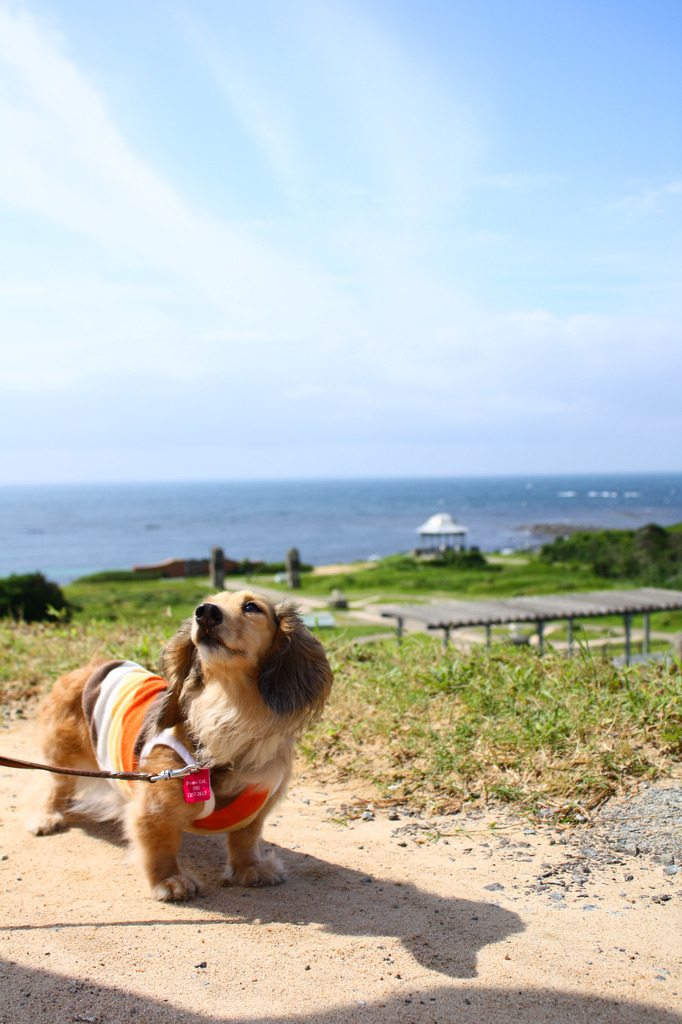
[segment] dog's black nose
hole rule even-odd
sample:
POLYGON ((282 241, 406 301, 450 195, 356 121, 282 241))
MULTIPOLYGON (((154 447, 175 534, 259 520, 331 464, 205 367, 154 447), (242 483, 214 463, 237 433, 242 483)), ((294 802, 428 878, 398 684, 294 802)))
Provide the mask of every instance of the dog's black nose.
POLYGON ((210 603, 204 603, 196 608, 195 615, 196 620, 200 625, 208 626, 220 624, 223 620, 223 614, 221 610, 217 605, 210 603))

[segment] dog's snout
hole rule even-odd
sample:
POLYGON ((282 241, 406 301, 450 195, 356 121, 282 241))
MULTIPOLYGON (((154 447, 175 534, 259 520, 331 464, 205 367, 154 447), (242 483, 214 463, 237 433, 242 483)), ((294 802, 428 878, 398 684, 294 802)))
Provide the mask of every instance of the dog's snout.
POLYGON ((223 620, 223 614, 221 610, 217 605, 210 603, 204 603, 196 608, 195 615, 196 621, 201 625, 206 626, 219 625, 223 620))

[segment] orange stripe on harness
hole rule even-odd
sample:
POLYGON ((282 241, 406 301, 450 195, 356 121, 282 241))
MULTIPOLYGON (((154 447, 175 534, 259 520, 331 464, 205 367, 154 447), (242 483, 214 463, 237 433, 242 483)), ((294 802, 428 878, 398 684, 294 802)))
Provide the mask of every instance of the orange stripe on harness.
POLYGON ((205 818, 197 819, 192 823, 192 831, 227 831, 236 827, 244 827, 262 808, 273 791, 250 785, 226 807, 213 812, 205 818))
POLYGON ((145 714, 154 698, 167 689, 167 682, 159 676, 148 676, 139 684, 134 697, 128 704, 121 725, 120 748, 120 757, 122 770, 129 772, 135 770, 134 746, 141 729, 145 714))

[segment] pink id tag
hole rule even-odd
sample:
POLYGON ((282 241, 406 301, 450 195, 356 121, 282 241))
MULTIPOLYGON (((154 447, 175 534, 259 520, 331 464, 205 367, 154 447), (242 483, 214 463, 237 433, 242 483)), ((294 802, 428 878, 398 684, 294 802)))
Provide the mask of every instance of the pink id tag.
POLYGON ((205 768, 188 776, 183 779, 184 799, 186 803, 205 801, 209 799, 211 794, 210 787, 210 772, 208 768, 205 768))

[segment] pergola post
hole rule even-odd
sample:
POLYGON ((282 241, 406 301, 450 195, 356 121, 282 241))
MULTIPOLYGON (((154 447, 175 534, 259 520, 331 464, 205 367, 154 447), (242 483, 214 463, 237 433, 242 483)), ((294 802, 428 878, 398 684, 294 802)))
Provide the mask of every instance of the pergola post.
POLYGON ((649 654, 650 648, 650 613, 644 611, 643 620, 644 629, 643 634, 643 654, 649 654))
POLYGON ((537 620, 538 644, 538 649, 541 656, 544 652, 544 620, 537 620))
POLYGON ((567 619, 567 635, 568 651, 569 655, 573 656, 574 644, 574 623, 572 618, 567 619))
POLYGON ((625 612, 623 616, 625 631, 625 662, 626 666, 630 666, 631 652, 631 616, 630 612, 625 612))
POLYGON ((492 628, 490 623, 485 625, 486 635, 486 647, 490 649, 491 643, 491 634, 492 628))

